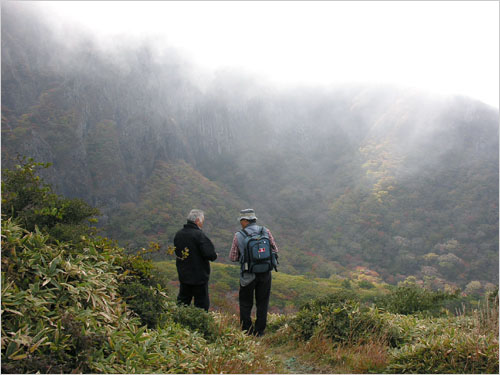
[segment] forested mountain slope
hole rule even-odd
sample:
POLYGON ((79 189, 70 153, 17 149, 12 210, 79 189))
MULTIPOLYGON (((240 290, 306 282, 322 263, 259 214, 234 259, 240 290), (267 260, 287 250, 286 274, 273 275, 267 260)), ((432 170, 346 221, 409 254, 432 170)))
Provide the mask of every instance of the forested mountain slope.
POLYGON ((498 283, 498 110, 468 98, 434 96, 414 90, 394 87, 349 86, 326 88, 303 87, 284 91, 237 72, 221 71, 204 85, 199 85, 197 69, 171 48, 159 48, 151 41, 103 44, 76 30, 67 30, 65 40, 36 14, 30 12, 20 4, 2 4, 2 161, 5 166, 13 165, 17 153, 54 164, 45 178, 67 197, 79 197, 100 208, 103 229, 123 244, 135 248, 153 240, 166 245, 181 225, 188 210, 195 206, 207 211, 207 233, 215 242, 222 261, 226 260, 240 208, 254 207, 261 222, 271 228, 283 252, 281 269, 291 273, 310 273, 324 278, 336 273, 349 278, 355 270, 366 270, 365 275, 395 282, 412 275, 434 287, 457 286, 463 288, 475 279, 482 284, 498 283))

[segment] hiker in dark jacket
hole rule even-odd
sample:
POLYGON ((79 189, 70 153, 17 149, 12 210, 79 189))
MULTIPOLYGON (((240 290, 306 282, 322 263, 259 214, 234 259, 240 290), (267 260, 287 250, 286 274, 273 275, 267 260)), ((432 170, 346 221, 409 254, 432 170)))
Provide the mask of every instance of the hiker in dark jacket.
MULTIPOLYGON (((267 316, 271 287, 271 269, 267 272, 261 273, 242 272, 240 276, 239 302, 240 308, 240 323, 243 331, 258 336, 263 336, 267 321, 267 316), (251 319, 251 311, 253 306, 254 294, 256 305, 256 319, 254 326, 251 319)), ((257 218, 253 209, 246 209, 241 211, 239 220, 242 229, 250 233, 260 231, 261 227, 256 224, 257 218)), ((231 261, 236 262, 240 260, 244 251, 243 247, 244 240, 244 236, 239 230, 234 236, 232 245, 229 256, 231 261)), ((268 234, 271 249, 276 258, 279 250, 273 237, 269 229, 263 228, 268 234)))
POLYGON ((194 296, 194 305, 207 311, 209 308, 209 301, 208 284, 210 272, 210 266, 209 261, 214 261, 217 257, 214 246, 209 238, 203 233, 202 229, 204 222, 204 212, 193 208, 188 215, 187 222, 181 230, 176 233, 174 240, 175 252, 177 257, 176 264, 180 283, 180 287, 177 302, 189 305, 194 296))

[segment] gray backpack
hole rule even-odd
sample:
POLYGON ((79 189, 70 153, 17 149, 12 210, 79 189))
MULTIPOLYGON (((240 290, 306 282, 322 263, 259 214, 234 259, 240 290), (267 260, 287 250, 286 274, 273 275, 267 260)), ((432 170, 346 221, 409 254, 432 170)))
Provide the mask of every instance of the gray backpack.
POLYGON ((242 272, 261 273, 270 271, 274 268, 277 272, 277 259, 276 254, 272 252, 270 240, 267 231, 261 226, 260 229, 253 233, 248 233, 244 228, 240 232, 243 236, 243 246, 244 250, 241 259, 240 258, 242 272))

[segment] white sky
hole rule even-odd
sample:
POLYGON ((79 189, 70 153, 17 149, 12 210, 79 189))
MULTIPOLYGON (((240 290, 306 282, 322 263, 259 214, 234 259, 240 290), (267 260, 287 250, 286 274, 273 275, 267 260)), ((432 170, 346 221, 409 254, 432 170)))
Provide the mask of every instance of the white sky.
POLYGON ((352 82, 384 83, 409 86, 446 94, 464 94, 499 108, 499 1, 390 1, 384 2, 366 1, 308 1, 220 1, 216 2, 200 1, 109 2, 59 1, 42 4, 56 14, 61 14, 73 23, 86 25, 97 33, 105 35, 127 32, 136 35, 163 34, 171 46, 177 47, 197 64, 208 69, 227 67, 243 68, 246 72, 255 72, 273 82, 292 84, 302 83, 325 84, 352 82))

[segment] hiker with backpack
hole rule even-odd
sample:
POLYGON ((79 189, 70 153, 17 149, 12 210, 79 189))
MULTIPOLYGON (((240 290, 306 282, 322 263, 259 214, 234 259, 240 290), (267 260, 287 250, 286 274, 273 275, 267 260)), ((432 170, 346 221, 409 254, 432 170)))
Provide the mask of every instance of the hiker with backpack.
POLYGON ((209 306, 209 301, 208 284, 210 272, 210 266, 209 261, 213 261, 217 259, 217 254, 211 241, 202 230, 205 220, 204 213, 202 210, 192 209, 188 215, 187 222, 182 229, 177 232, 174 238, 174 242, 176 257, 176 266, 180 284, 180 288, 177 300, 180 304, 190 305, 194 297, 194 306, 201 308, 208 312, 209 306))
POLYGON ((235 262, 239 261, 241 265, 239 297, 240 315, 240 323, 244 332, 258 336, 262 336, 266 327, 268 306, 271 288, 271 271, 273 268, 277 271, 278 248, 270 230, 262 226, 258 226, 256 222, 257 218, 253 209, 247 209, 240 211, 239 219, 242 229, 235 233, 229 256, 231 261, 235 262), (254 294, 256 303, 256 318, 255 325, 252 324, 251 315, 253 304, 254 294))

